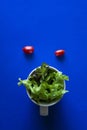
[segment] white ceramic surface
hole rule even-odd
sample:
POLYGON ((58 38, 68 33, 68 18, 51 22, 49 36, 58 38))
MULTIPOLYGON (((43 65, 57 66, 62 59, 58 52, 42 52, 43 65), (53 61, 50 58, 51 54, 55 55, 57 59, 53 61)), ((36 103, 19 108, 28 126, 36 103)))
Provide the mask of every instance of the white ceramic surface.
MULTIPOLYGON (((59 102, 62 98, 55 102, 49 103, 41 103, 39 104, 32 99, 28 91, 26 89, 28 97, 30 98, 32 102, 40 106, 40 115, 47 116, 48 114, 48 107, 53 105, 59 102)), ((38 68, 40 68, 40 66, 31 71, 28 77, 29 78, 30 74, 31 76, 33 72, 38 68)), ((59 72, 62 72, 60 71, 55 68, 51 66, 48 66, 51 68, 59 72)), ((65 81, 64 80, 64 90, 66 87, 65 81)))

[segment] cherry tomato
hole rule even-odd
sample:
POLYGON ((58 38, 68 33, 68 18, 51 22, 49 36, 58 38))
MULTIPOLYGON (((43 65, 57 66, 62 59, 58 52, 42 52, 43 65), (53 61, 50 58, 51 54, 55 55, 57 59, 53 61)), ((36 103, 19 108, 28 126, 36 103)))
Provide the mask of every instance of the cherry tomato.
POLYGON ((22 48, 22 49, 25 54, 32 54, 34 51, 34 47, 32 46, 26 46, 22 48))
POLYGON ((55 53, 56 56, 60 56, 64 55, 65 51, 63 50, 56 50, 55 53))

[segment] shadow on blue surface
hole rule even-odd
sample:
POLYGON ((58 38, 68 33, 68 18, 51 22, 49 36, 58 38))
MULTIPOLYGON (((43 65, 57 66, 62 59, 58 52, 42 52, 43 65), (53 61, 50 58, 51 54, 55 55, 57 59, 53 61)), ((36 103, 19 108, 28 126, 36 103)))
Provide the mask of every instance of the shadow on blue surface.
POLYGON ((60 61, 60 62, 64 62, 66 60, 66 56, 64 55, 62 56, 56 56, 56 59, 60 61))
POLYGON ((34 56, 34 52, 33 54, 24 54, 24 58, 27 60, 33 60, 34 56))
POLYGON ((58 130, 63 130, 64 127, 65 129, 66 130, 68 128, 67 125, 65 118, 63 114, 63 108, 64 110, 62 102, 60 103, 58 103, 58 104, 51 107, 49 107, 49 116, 40 116, 39 111, 39 106, 38 106, 34 104, 32 104, 31 108, 32 106, 32 108, 31 112, 27 113, 26 122, 27 124, 23 127, 25 127, 25 130, 29 130, 31 128, 33 130, 35 129, 38 130, 36 129, 41 130, 55 130, 53 129, 58 130))

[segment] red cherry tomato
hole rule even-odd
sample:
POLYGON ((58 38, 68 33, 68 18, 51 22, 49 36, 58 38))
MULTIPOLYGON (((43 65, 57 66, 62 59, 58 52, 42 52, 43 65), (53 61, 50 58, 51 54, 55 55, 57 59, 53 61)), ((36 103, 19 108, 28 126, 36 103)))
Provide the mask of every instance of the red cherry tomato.
POLYGON ((56 50, 55 53, 56 56, 60 56, 64 55, 65 51, 63 50, 56 50))
POLYGON ((22 49, 25 54, 32 54, 34 51, 34 47, 32 46, 26 46, 22 48, 22 49))

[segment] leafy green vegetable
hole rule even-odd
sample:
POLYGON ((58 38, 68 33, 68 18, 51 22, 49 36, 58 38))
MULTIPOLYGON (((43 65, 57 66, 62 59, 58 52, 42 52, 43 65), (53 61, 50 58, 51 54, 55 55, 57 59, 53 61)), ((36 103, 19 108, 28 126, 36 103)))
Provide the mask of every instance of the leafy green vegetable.
POLYGON ((48 65, 44 63, 40 66, 42 67, 38 67, 27 79, 23 80, 22 80, 19 78, 18 86, 24 85, 28 91, 32 99, 38 103, 50 103, 58 100, 61 99, 64 94, 68 92, 69 91, 65 90, 64 85, 64 81, 67 80, 68 82, 69 78, 69 77, 65 75, 62 74, 62 72, 57 71, 52 68, 48 65))

